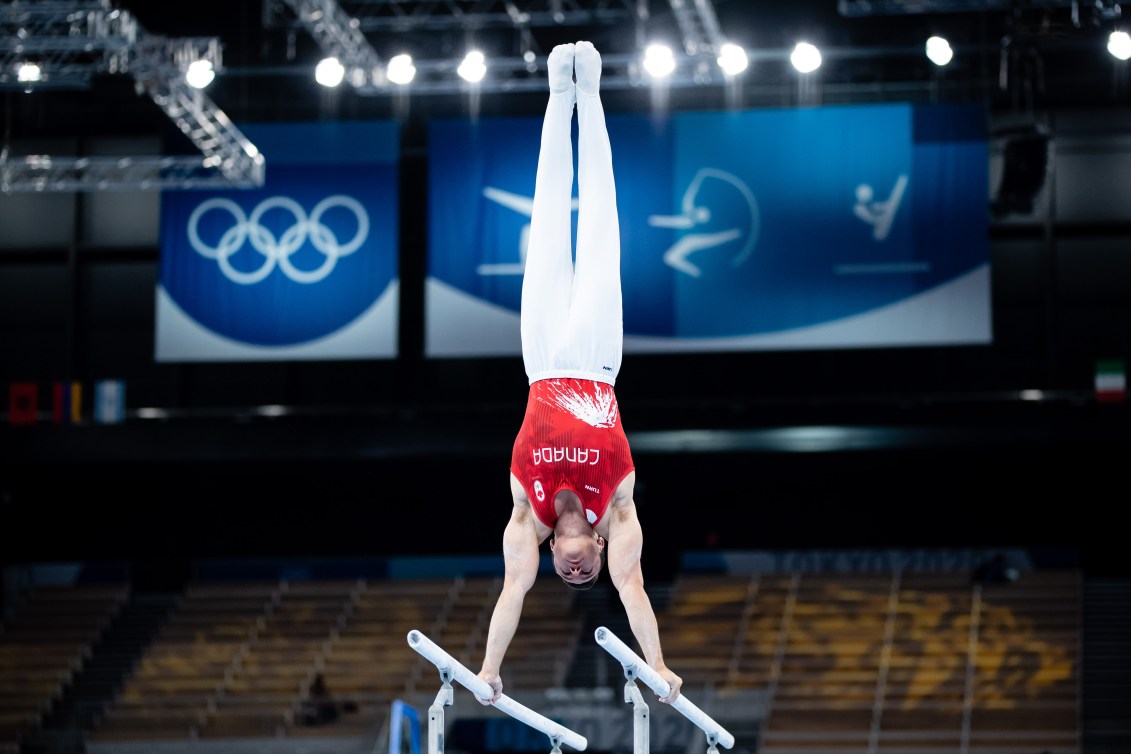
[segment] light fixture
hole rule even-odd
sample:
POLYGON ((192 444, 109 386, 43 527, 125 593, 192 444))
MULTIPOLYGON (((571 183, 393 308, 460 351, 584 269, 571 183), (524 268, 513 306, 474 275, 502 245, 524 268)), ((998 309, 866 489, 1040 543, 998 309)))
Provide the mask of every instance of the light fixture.
POLYGON ((804 74, 810 73, 816 70, 820 67, 822 61, 820 52, 816 46, 806 42, 799 42, 795 47, 791 54, 790 59, 796 70, 804 74))
POLYGON ((675 69, 676 65, 671 48, 662 44, 649 44, 645 50, 643 65, 648 74, 655 78, 664 78, 670 75, 675 69))
POLYGON ((416 70, 411 56, 407 54, 398 54, 389 60, 387 68, 387 76, 389 80, 398 85, 405 85, 411 82, 415 76, 416 70))
POLYGON ((731 43, 724 43, 720 48, 717 63, 727 76, 733 76, 743 72, 748 66, 748 58, 746 52, 741 46, 731 43))
POLYGON ((934 64, 941 67, 947 65, 953 58, 953 51, 949 43, 945 38, 937 36, 931 36, 926 43, 926 55, 934 64))
POLYGON ((17 80, 22 83, 33 83, 41 81, 42 77, 42 70, 38 64, 27 62, 22 62, 17 69, 17 80))
POLYGON ((478 83, 484 78, 486 71, 485 56, 480 50, 471 50, 465 56, 458 67, 457 72, 459 76, 470 83, 478 83))
POLYGON ((1131 36, 1125 31, 1118 30, 1110 32, 1107 48, 1110 54, 1116 58, 1125 61, 1131 58, 1131 36))
POLYGON ((196 60, 189 64, 185 74, 185 80, 192 87, 198 89, 202 89, 208 86, 215 78, 215 73, 212 61, 202 59, 196 60))
POLYGON ((317 65, 315 71, 315 80, 323 86, 331 88, 338 86, 343 80, 345 73, 345 68, 336 57, 329 57, 320 61, 317 65))

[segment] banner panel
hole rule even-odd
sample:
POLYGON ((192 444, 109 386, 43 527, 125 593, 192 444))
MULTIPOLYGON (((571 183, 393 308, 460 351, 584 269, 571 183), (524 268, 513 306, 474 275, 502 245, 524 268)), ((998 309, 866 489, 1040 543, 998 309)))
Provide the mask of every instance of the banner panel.
MULTIPOLYGON (((626 352, 839 348, 989 343, 991 339, 987 224, 988 156, 984 111, 974 106, 895 105, 683 114, 660 120, 639 116, 609 116, 621 230, 626 352)), ((435 356, 519 355, 518 313, 541 118, 435 122, 430 129, 430 248, 426 295, 426 355, 435 356)))
POLYGON ((161 213, 161 261, 157 297, 156 357, 158 362, 368 359, 393 357, 397 354, 398 275, 397 176, 398 126, 394 123, 366 123, 249 125, 243 130, 267 158, 267 178, 263 188, 250 190, 164 192, 161 213))

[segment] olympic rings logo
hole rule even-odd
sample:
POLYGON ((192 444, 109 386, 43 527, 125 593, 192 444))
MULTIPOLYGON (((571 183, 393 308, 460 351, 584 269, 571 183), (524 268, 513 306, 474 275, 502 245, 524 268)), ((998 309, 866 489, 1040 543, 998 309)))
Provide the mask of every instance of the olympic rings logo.
POLYGON ((248 216, 238 204, 227 198, 210 198, 196 207, 189 218, 187 232, 190 243, 196 252, 208 259, 215 259, 226 277, 236 284, 250 285, 260 282, 278 266, 288 278, 297 283, 308 284, 317 283, 328 276, 340 258, 354 253, 367 240, 370 222, 366 209, 355 199, 345 195, 332 195, 320 201, 308 216, 302 207, 291 198, 280 196, 271 197, 260 202, 248 216), (324 213, 334 207, 342 207, 352 212, 357 220, 356 234, 348 243, 340 243, 333 231, 320 221, 324 213), (213 210, 227 212, 234 220, 232 227, 225 231, 215 246, 211 246, 200 238, 198 225, 203 215, 213 210), (265 259, 258 269, 248 272, 235 269, 229 259, 247 242, 265 259), (326 259, 314 270, 302 270, 294 266, 290 258, 308 240, 326 259), (277 208, 289 212, 296 221, 277 238, 269 229, 259 223, 266 211, 277 208))

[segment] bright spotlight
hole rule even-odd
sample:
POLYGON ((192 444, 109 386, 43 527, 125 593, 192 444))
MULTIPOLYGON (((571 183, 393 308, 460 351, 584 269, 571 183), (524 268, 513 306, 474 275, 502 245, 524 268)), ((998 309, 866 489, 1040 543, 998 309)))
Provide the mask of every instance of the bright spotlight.
POLYGON ((941 67, 947 65, 953 58, 953 50, 946 39, 938 36, 931 36, 926 43, 926 56, 935 64, 941 67))
POLYGON ((478 83, 483 79, 486 73, 485 56, 480 50, 472 50, 467 53, 465 57, 461 62, 457 70, 459 76, 470 83, 478 83))
POLYGON ((718 64, 727 76, 734 76, 744 71, 748 66, 748 58, 746 52, 741 46, 731 43, 726 43, 721 46, 717 60, 718 64))
POLYGON ((398 85, 405 85, 411 82, 415 76, 416 70, 411 56, 407 54, 398 54, 389 60, 387 68, 387 75, 389 80, 398 85))
POLYGON ((791 54, 790 59, 796 70, 804 74, 811 73, 820 67, 822 61, 820 52, 814 45, 804 42, 800 42, 795 47, 791 54))
POLYGON ((19 65, 17 71, 17 80, 22 83, 32 83, 41 81, 42 77, 42 71, 39 65, 34 63, 24 62, 19 65))
POLYGON ((329 57, 320 61, 317 65, 315 71, 315 78, 317 82, 323 86, 331 88, 338 86, 343 80, 345 73, 345 68, 336 57, 329 57))
POLYGON ((1118 30, 1110 33, 1107 48, 1110 54, 1116 58, 1125 61, 1131 58, 1131 36, 1125 31, 1118 30))
POLYGON ((643 62, 643 68, 654 78, 664 78, 670 75, 675 69, 676 65, 672 50, 664 44, 651 44, 646 47, 643 62))
POLYGON ((198 89, 202 89, 208 86, 215 78, 215 72, 212 62, 208 60, 197 60, 190 63, 186 71, 185 78, 186 82, 192 87, 198 89))

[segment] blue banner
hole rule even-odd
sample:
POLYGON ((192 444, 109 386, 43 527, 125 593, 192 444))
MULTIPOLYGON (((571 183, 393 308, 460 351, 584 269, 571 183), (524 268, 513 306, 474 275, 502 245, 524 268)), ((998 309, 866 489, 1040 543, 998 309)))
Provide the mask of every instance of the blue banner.
POLYGON ((397 184, 398 126, 390 122, 353 122, 326 124, 270 124, 246 126, 242 130, 266 158, 266 182, 262 188, 249 190, 165 192, 161 208, 161 259, 157 298, 156 360, 160 362, 199 361, 312 360, 388 358, 396 356, 399 289, 397 184))
MULTIPOLYGON (((682 114, 660 120, 639 116, 609 116, 621 235, 626 352, 835 348, 989 343, 991 339, 987 223, 988 153, 984 111, 977 106, 886 105, 682 114)), ((426 352, 430 357, 520 354, 518 317, 523 261, 542 119, 538 118, 435 122, 431 126, 429 269, 426 286, 426 352)))

